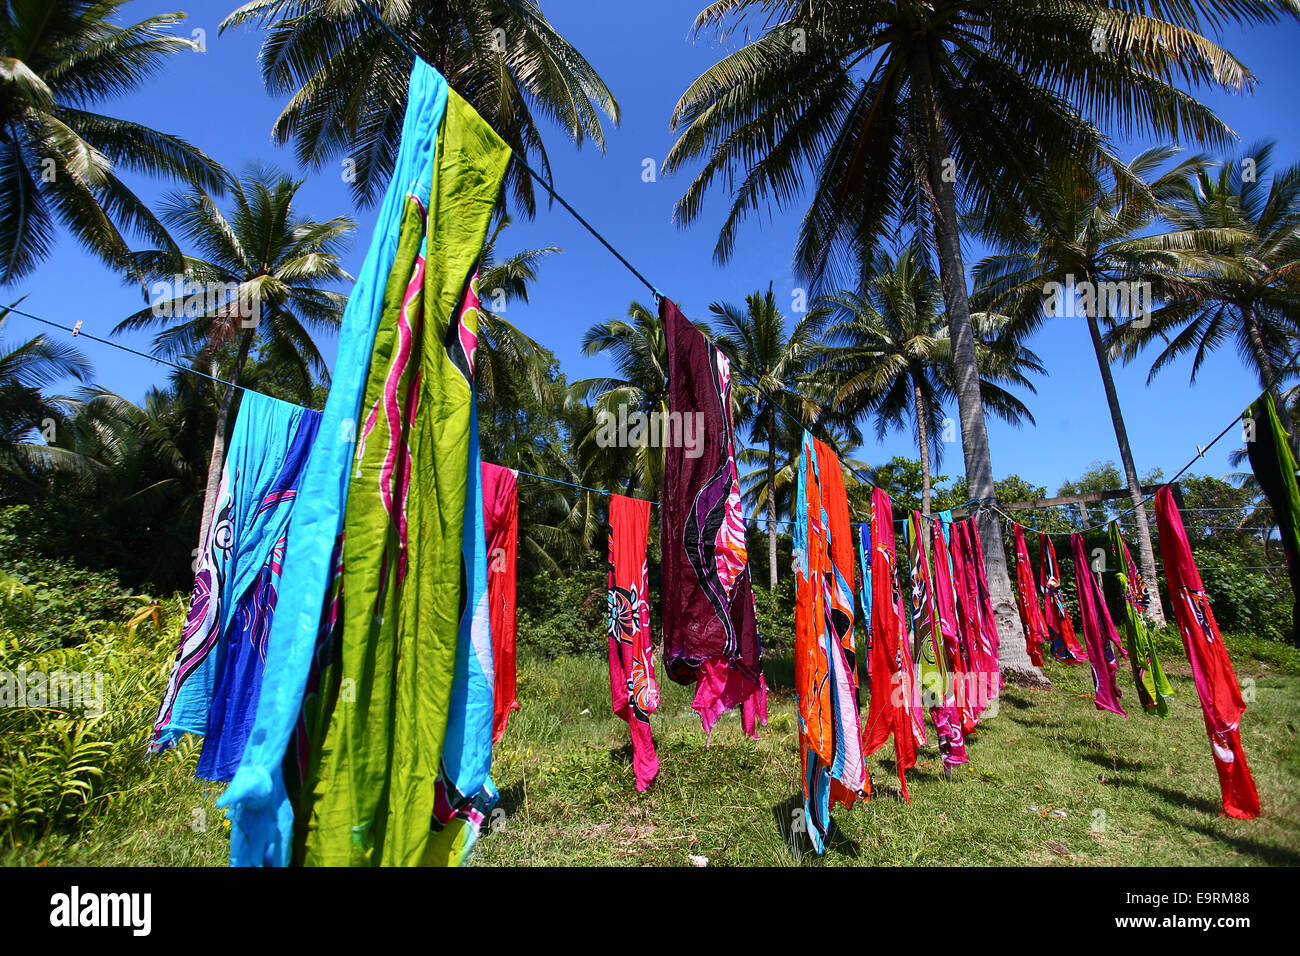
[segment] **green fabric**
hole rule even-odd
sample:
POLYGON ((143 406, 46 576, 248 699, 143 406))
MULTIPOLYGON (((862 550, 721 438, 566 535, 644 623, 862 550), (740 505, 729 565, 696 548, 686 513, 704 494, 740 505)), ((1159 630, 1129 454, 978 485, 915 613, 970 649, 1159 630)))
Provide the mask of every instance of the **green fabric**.
POLYGON ((301 862, 310 865, 413 865, 430 863, 435 791, 446 731, 463 595, 462 552, 473 392, 470 368, 477 332, 477 311, 461 311, 510 157, 510 150, 461 98, 452 91, 437 142, 432 187, 421 183, 406 200, 396 258, 389 278, 362 404, 344 526, 341 632, 323 679, 323 728, 307 772, 301 862))
POLYGON ((1272 393, 1266 390, 1243 414, 1243 423, 1246 430, 1246 446, 1252 470, 1272 509, 1286 559, 1293 595, 1293 642, 1300 646, 1300 490, 1297 486, 1296 471, 1297 463, 1291 447, 1289 437, 1280 420, 1272 393))
POLYGON ((1117 578, 1123 595, 1124 621, 1126 637, 1125 645, 1133 672, 1140 702, 1145 712, 1156 716, 1168 717, 1168 698, 1173 697, 1173 690, 1160 664, 1143 610, 1150 597, 1141 580, 1141 576, 1121 535, 1118 522, 1111 521, 1109 528, 1112 546, 1117 560, 1117 578))

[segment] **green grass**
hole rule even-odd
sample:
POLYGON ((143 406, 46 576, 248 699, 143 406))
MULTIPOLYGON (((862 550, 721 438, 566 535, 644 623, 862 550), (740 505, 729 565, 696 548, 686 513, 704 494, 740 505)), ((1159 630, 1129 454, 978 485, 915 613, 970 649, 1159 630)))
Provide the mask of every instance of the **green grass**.
MULTIPOLYGON (((909 779, 910 807, 899 796, 890 743, 868 760, 874 798, 847 811, 837 807, 826 856, 812 857, 804 837, 791 831, 792 812, 800 806, 794 698, 788 687, 789 662, 769 661, 767 671, 778 686, 771 698, 769 723, 755 742, 743 736, 736 715, 723 716, 708 748, 686 688, 664 683, 661 709, 652 719, 662 770, 649 793, 636 793, 626 726, 611 714, 605 661, 587 656, 519 663, 519 710, 497 750, 493 774, 503 796, 491 830, 477 844, 473 866, 650 864, 689 865, 691 856, 708 858, 710 865, 1262 865, 1300 864, 1300 653, 1279 644, 1232 636, 1226 639, 1241 679, 1255 682, 1242 738, 1263 802, 1263 818, 1244 822, 1220 817, 1219 789, 1197 698, 1176 635, 1167 630, 1160 643, 1177 695, 1167 721, 1139 713, 1127 668, 1120 676, 1129 720, 1094 710, 1088 668, 1048 664, 1053 688, 1007 687, 997 711, 969 741, 970 764, 945 781, 935 747, 923 748, 909 779)), ((191 780, 197 748, 191 745, 142 769, 140 785, 93 800, 79 833, 53 836, 0 851, 0 864, 223 865, 229 829, 213 804, 218 788, 191 780), (203 830, 193 827, 199 807, 207 812, 203 830)))

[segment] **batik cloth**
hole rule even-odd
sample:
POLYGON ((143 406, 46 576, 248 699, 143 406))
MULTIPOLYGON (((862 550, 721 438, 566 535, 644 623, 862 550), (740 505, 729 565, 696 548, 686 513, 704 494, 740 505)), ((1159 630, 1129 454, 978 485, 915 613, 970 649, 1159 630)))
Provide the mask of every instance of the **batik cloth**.
POLYGON ((1118 668, 1116 650, 1122 655, 1124 651, 1094 572, 1088 558, 1083 534, 1077 532, 1070 535, 1082 629, 1094 682, 1094 702, 1097 709, 1110 711, 1128 717, 1120 704, 1121 693, 1117 683, 1118 668))
POLYGON ((1168 700, 1174 693, 1160 663, 1147 622, 1146 615, 1152 596, 1121 535, 1118 522, 1112 521, 1110 525, 1111 542, 1119 567, 1116 577, 1124 595, 1124 620, 1128 654, 1140 703, 1148 714, 1166 717, 1168 712, 1168 700))
POLYGON ((511 711, 520 709, 516 693, 517 561, 518 531, 518 472, 489 462, 482 465, 485 526, 488 551, 488 592, 495 680, 494 698, 493 743, 498 743, 503 738, 511 711))
POLYGON ((1157 492, 1155 500, 1160 546, 1167 585, 1201 705, 1221 788, 1224 814, 1238 818, 1254 818, 1260 815, 1260 801, 1240 740, 1240 722, 1246 708, 1236 676, 1218 628, 1186 535, 1182 519, 1170 488, 1164 485, 1157 492))
POLYGON ((1243 423, 1247 433, 1246 447, 1253 473, 1269 501, 1278 529, 1288 568, 1293 595, 1293 643, 1300 644, 1300 491, 1296 477, 1297 462, 1290 446, 1289 437, 1280 420, 1271 392, 1266 391, 1243 413, 1243 423))
POLYGON ((864 678, 869 681, 872 638, 871 622, 872 618, 872 590, 871 561, 872 550, 870 522, 863 522, 857 526, 859 534, 858 542, 860 573, 859 594, 862 610, 862 618, 866 626, 861 629, 863 640, 862 666, 864 678))
POLYGON ((910 650, 906 637, 906 624, 899 611, 903 598, 897 575, 892 500, 878 487, 873 489, 870 524, 872 549, 871 584, 873 592, 871 606, 871 631, 870 704, 863 739, 863 754, 871 755, 893 736, 897 771, 903 797, 910 803, 905 772, 916 764, 916 741, 911 713, 915 692, 910 650))
POLYGON ((1013 528, 1019 613, 1025 635, 1027 651, 1034 666, 1042 667, 1042 646, 1049 637, 1039 600, 1037 586, 1022 526, 1017 523, 1013 528))
POLYGON ((853 546, 847 499, 838 457, 833 450, 804 431, 800 457, 793 548, 796 577, 796 627, 795 666, 806 829, 816 853, 823 853, 832 808, 837 802, 848 807, 869 788, 861 748, 861 731, 857 699, 856 654, 853 635, 853 546))
POLYGON ((973 517, 951 524, 952 542, 950 548, 959 603, 958 607, 967 671, 967 695, 973 715, 976 719, 999 694, 1001 687, 1000 667, 996 652, 997 634, 984 573, 980 540, 973 517))
POLYGON ((212 520, 198 560, 194 586, 181 640, 148 749, 155 753, 172 745, 183 732, 205 735, 196 776, 213 781, 228 781, 234 774, 248 738, 261 688, 270 629, 276 608, 288 526, 306 461, 320 423, 320 414, 249 390, 243 396, 227 450, 212 520))
POLYGON ((406 194, 431 180, 438 131, 444 119, 449 89, 443 77, 425 62, 416 59, 410 75, 407 107, 392 179, 379 211, 371 242, 344 312, 330 391, 290 525, 277 614, 273 621, 265 672, 254 727, 236 775, 218 802, 231 818, 231 864, 236 865, 287 865, 292 851, 294 811, 282 772, 289 741, 304 719, 303 705, 313 664, 325 649, 319 641, 331 613, 337 613, 341 533, 351 465, 356 448, 357 424, 385 291, 396 254, 406 194))
POLYGON ((646 500, 611 494, 609 510, 608 633, 608 657, 612 706, 614 713, 628 723, 631 739, 633 767, 638 791, 645 791, 657 776, 659 764, 649 722, 660 701, 650 624, 647 550, 651 503, 646 500))
POLYGON ((936 611, 938 619, 941 644, 963 735, 969 735, 976 727, 978 720, 972 702, 979 692, 971 687, 972 680, 961 644, 961 627, 957 593, 951 559, 942 520, 931 521, 931 549, 936 611))
POLYGON ((309 865, 454 865, 462 859, 491 807, 487 775, 491 757, 494 676, 487 594, 487 560, 473 375, 479 316, 476 265, 510 156, 510 150, 455 91, 450 93, 438 139, 430 191, 408 195, 361 408, 363 424, 351 476, 344 521, 342 607, 337 668, 341 691, 325 721, 318 759, 309 768, 301 808, 305 823, 302 863, 309 865))
POLYGON ((660 300, 660 315, 667 343, 670 416, 693 416, 701 444, 688 450, 679 442, 666 447, 662 524, 664 660, 668 677, 681 684, 697 683, 694 705, 707 735, 722 712, 740 706, 743 730, 756 737, 758 722, 766 723, 766 688, 762 674, 761 648, 749 568, 731 413, 731 373, 728 359, 667 299, 660 300))
POLYGON ((1071 663, 1081 663, 1087 660, 1087 654, 1077 641, 1065 604, 1054 546, 1047 533, 1040 533, 1040 574, 1044 613, 1044 622, 1051 645, 1051 655, 1056 660, 1071 663))
POLYGON ((912 654, 923 704, 928 710, 938 736, 938 745, 945 768, 968 762, 954 687, 943 646, 943 639, 930 557, 926 550, 927 532, 930 520, 913 510, 905 527, 905 536, 909 559, 911 594, 910 604, 913 636, 912 654))

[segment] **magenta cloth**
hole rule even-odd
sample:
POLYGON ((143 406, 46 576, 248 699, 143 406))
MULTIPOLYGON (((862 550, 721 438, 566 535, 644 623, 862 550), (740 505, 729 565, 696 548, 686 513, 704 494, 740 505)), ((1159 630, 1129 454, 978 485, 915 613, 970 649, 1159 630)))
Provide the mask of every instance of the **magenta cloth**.
POLYGON ((628 722, 631 737, 633 764, 638 792, 646 790, 658 773, 659 763, 649 724, 649 716, 657 709, 659 697, 651 638, 648 596, 647 546, 650 517, 650 501, 612 494, 609 507, 608 646, 611 695, 614 713, 628 722))
POLYGON ((1095 575, 1088 561, 1083 535, 1077 532, 1069 535, 1074 563, 1082 629, 1094 680, 1095 707, 1128 717, 1119 702, 1121 693, 1117 683, 1118 667, 1116 653, 1126 656, 1095 575))
POLYGON ((667 299, 660 300, 660 314, 667 345, 670 420, 679 422, 681 436, 693 435, 696 441, 669 441, 666 447, 661 537, 665 672, 679 684, 698 683, 693 705, 708 735, 721 712, 740 706, 743 728, 754 737, 758 721, 766 724, 766 692, 761 663, 761 647, 749 569, 731 412, 731 374, 729 360, 667 299))
POLYGON ((1164 485, 1157 492, 1155 500, 1160 546, 1168 590, 1202 707, 1204 719, 1221 788, 1223 812, 1231 817, 1245 819, 1258 817, 1261 811, 1260 800, 1240 739, 1240 724, 1246 705, 1190 548, 1181 517, 1169 487, 1164 485))

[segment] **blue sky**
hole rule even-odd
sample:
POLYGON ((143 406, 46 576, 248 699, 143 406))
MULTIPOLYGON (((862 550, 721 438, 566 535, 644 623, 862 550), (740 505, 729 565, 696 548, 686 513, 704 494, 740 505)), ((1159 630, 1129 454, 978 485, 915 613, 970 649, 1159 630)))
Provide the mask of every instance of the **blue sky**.
MULTIPOLYGON (((668 121, 681 91, 722 53, 714 41, 691 42, 690 25, 704 0, 659 0, 651 14, 640 3, 543 0, 546 16, 592 62, 620 101, 622 125, 607 129, 607 151, 571 148, 557 129, 547 139, 556 188, 631 261, 695 321, 705 321, 711 301, 738 300, 772 282, 788 312, 794 286, 789 265, 800 208, 751 216, 728 266, 715 267, 711 252, 729 198, 717 191, 692 229, 683 232, 671 222, 673 204, 690 182, 685 176, 643 181, 644 160, 662 161, 674 140, 668 121)), ((249 26, 218 36, 219 21, 236 5, 232 0, 194 0, 178 33, 205 30, 207 52, 175 56, 147 88, 101 107, 104 112, 140 121, 186 138, 234 170, 250 160, 266 160, 309 179, 299 196, 302 211, 316 219, 351 214, 360 225, 345 265, 354 273, 365 252, 376 209, 354 209, 339 166, 318 171, 298 170, 291 148, 274 146, 269 131, 283 103, 265 93, 256 60, 262 32, 249 26)), ((989 425, 995 474, 1016 473, 1053 491, 1097 460, 1117 460, 1115 441, 1083 320, 1050 321, 1031 343, 1052 375, 1037 380, 1038 395, 1024 395, 1038 424, 1014 429, 994 420, 989 425)), ((650 304, 650 293, 559 206, 542 206, 533 222, 518 222, 503 234, 501 252, 554 244, 565 251, 546 262, 529 305, 510 305, 507 317, 554 351, 571 380, 608 372, 605 360, 581 356, 580 339, 591 323, 623 315, 633 299, 650 304)), ((1189 363, 1169 368, 1147 387, 1148 358, 1114 371, 1140 473, 1158 467, 1170 476, 1258 394, 1258 386, 1229 347, 1210 359, 1193 387, 1188 385, 1189 363)), ((1300 137, 1294 80, 1300 25, 1289 25, 1227 32, 1222 42, 1255 72, 1260 84, 1250 97, 1203 90, 1202 95, 1248 145, 1262 138, 1278 139, 1277 163, 1300 161, 1300 137)), ((26 295, 25 310, 102 335, 143 304, 139 293, 62 236, 53 255, 5 298, 26 295)), ((168 368, 86 341, 99 383, 138 402, 150 385, 165 382, 168 368)), ((879 444, 869 441, 858 457, 873 463, 916 452, 910 434, 900 433, 879 444)), ((1226 438, 1194 468, 1196 472, 1228 473, 1226 438)), ((17 315, 5 325, 11 341, 42 329, 17 315)), ((125 17, 138 19, 163 9, 150 0, 138 0, 126 6, 125 17)), ((961 472, 960 446, 950 445, 941 470, 954 477, 961 472)), ((149 180, 132 180, 146 199, 160 197, 171 187, 149 180)), ((122 343, 147 351, 149 334, 122 336, 122 343)), ((1132 156, 1144 143, 1120 143, 1121 156, 1132 156)), ((980 251, 966 248, 968 266, 980 251)), ((322 346, 332 363, 333 341, 322 346)))

